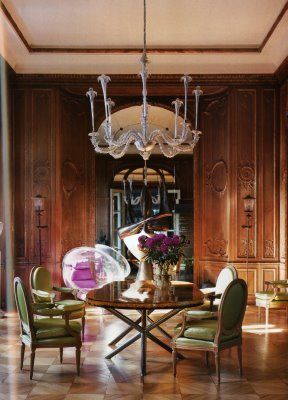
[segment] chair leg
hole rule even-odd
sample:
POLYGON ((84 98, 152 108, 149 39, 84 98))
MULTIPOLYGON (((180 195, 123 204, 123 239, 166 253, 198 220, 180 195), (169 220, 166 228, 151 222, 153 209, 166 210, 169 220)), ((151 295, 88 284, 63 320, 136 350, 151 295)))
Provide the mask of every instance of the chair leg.
POLYGON ((63 347, 60 347, 60 362, 62 365, 63 361, 63 347))
POLYGON ((261 307, 258 307, 258 318, 260 322, 261 320, 261 307))
POLYGON ((85 323, 85 316, 83 316, 82 319, 82 336, 84 340, 85 323))
POLYGON ((242 361, 242 346, 240 345, 239 344, 237 348, 238 352, 238 356, 239 368, 239 372, 241 378, 243 374, 242 361))
POLYGON ((35 353, 35 349, 32 348, 31 350, 30 359, 30 379, 31 381, 33 377, 34 367, 35 353))
POLYGON ((76 364, 77 374, 79 377, 80 373, 80 363, 81 355, 81 351, 80 347, 77 347, 76 350, 76 364))
POLYGON ((176 349, 173 348, 172 354, 173 368, 173 375, 176 376, 177 372, 176 368, 177 360, 177 353, 176 349))
POLYGON ((207 350, 205 354, 206 356, 206 367, 209 368, 209 353, 207 350))
POLYGON ((218 351, 216 352, 215 353, 215 359, 216 371, 217 383, 220 384, 220 355, 218 351))
POLYGON ((25 351, 25 344, 23 343, 21 343, 21 353, 20 366, 20 370, 24 369, 23 368, 24 359, 25 351))
POLYGON ((267 327, 269 323, 269 307, 266 307, 265 310, 265 323, 267 327))

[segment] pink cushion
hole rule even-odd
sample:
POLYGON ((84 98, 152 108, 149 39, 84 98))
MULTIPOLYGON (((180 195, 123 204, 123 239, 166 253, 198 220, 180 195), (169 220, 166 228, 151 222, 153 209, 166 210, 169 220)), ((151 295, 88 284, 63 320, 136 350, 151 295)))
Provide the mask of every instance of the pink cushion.
POLYGON ((74 282, 81 280, 92 280, 94 281, 90 268, 86 269, 84 269, 74 270, 71 275, 71 280, 74 282))

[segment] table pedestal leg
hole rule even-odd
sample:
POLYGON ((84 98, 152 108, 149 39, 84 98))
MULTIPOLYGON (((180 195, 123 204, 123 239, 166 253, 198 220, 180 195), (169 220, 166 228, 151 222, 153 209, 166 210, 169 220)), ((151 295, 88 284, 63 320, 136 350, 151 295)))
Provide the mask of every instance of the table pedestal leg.
POLYGON ((147 318, 147 312, 146 310, 142 310, 142 316, 141 323, 142 327, 141 338, 141 376, 145 376, 146 374, 146 364, 147 344, 147 334, 146 330, 147 318))

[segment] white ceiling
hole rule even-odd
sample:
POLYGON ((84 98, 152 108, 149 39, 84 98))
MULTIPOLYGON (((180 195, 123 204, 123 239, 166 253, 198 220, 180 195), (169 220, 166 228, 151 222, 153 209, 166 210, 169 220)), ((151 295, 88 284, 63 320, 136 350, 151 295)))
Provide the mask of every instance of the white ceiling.
MULTIPOLYGON (((142 0, 4 0, 3 3, 31 47, 82 49, 86 48, 117 49, 141 48, 142 44, 143 15, 142 0)), ((255 48, 259 47, 288 0, 147 0, 147 46, 163 49, 196 47, 205 48, 255 48)), ((139 54, 97 54, 29 52, 2 10, 0 10, 0 51, 15 70, 20 73, 135 73, 139 71, 139 54)), ((150 54, 151 61, 150 72, 157 73, 273 73, 288 54, 288 10, 284 15, 261 52, 180 54, 150 54)))

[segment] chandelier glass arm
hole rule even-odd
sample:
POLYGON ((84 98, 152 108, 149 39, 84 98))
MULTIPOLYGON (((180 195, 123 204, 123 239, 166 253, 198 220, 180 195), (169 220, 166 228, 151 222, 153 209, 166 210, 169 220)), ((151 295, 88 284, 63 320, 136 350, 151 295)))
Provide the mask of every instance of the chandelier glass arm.
POLYGON ((89 135, 95 151, 104 154, 109 154, 116 158, 122 157, 126 152, 130 144, 134 144, 137 149, 144 160, 148 160, 157 142, 161 151, 165 156, 171 158, 181 152, 187 152, 193 150, 199 139, 201 133, 198 129, 199 98, 203 93, 198 85, 193 92, 195 99, 195 129, 191 131, 190 125, 187 121, 188 99, 188 95, 189 85, 192 80, 191 76, 187 75, 182 76, 181 80, 184 86, 184 102, 178 98, 171 103, 175 107, 174 135, 163 130, 156 129, 149 133, 147 92, 148 66, 148 62, 146 43, 146 0, 143 0, 144 11, 143 18, 143 52, 140 60, 141 66, 140 74, 142 81, 142 95, 141 126, 139 130, 133 129, 119 135, 117 131, 112 133, 112 109, 116 104, 109 98, 107 98, 107 85, 111 81, 110 77, 106 75, 100 75, 97 81, 101 83, 104 101, 105 117, 105 122, 103 123, 104 135, 101 139, 101 133, 95 131, 94 101, 97 94, 91 87, 86 94, 90 101, 92 126, 92 131, 89 135), (180 114, 180 110, 183 105, 184 109, 184 116, 181 129, 179 122, 180 114), (192 139, 188 138, 188 134, 192 134, 192 139))

